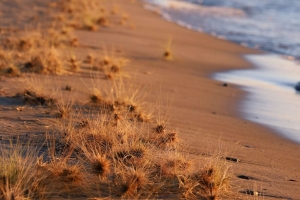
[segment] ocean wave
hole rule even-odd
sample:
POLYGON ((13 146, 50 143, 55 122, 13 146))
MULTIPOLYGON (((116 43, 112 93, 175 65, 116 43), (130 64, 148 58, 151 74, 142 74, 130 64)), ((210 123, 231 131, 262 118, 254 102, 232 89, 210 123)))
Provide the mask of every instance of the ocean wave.
POLYGON ((220 17, 246 17, 247 15, 245 11, 241 9, 235 8, 226 7, 210 6, 203 6, 203 5, 186 2, 175 0, 145 0, 149 3, 156 6, 163 8, 172 9, 185 10, 194 11, 198 13, 200 15, 208 15, 220 17))
POLYGON ((246 17, 247 15, 243 10, 234 8, 219 7, 215 7, 199 6, 200 7, 199 9, 203 15, 211 15, 221 17, 246 17))

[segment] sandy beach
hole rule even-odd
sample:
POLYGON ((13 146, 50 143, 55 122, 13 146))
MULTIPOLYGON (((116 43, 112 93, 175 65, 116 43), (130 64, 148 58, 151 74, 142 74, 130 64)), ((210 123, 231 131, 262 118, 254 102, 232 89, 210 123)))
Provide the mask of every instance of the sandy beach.
MULTIPOLYGON (((246 94, 239 88, 231 84, 225 85, 210 78, 212 73, 235 69, 245 69, 253 67, 241 57, 247 54, 261 54, 258 50, 249 49, 227 41, 215 38, 209 35, 186 29, 170 22, 163 20, 159 14, 144 9, 144 2, 136 1, 115 0, 114 4, 128 14, 128 21, 121 25, 113 25, 106 27, 101 27, 94 31, 82 30, 75 30, 74 34, 78 38, 79 44, 76 48, 67 48, 62 51, 67 55, 74 54, 83 61, 88 54, 114 50, 116 55, 127 57, 130 61, 124 69, 125 80, 138 87, 145 97, 143 101, 152 109, 154 116, 159 116, 178 133, 180 140, 185 144, 184 150, 194 163, 200 164, 206 158, 217 154, 227 163, 233 173, 232 180, 236 196, 231 196, 226 199, 300 199, 300 168, 299 145, 278 135, 273 131, 241 118, 238 108, 246 94), (171 61, 165 60, 163 56, 167 43, 172 38, 171 52, 173 57, 171 61), (236 158, 239 162, 224 159, 227 158, 236 158), (247 195, 243 193, 255 193, 247 195)), ((52 112, 51 108, 36 107, 32 108, 26 106, 24 110, 20 112, 15 108, 24 107, 19 101, 10 97, 23 90, 24 84, 28 79, 22 77, 11 77, 3 75, 0 82, 0 136, 32 134, 38 136, 48 130, 48 125, 56 124, 55 119, 44 117, 41 112, 52 112)), ((66 90, 60 93, 66 96, 64 100, 71 98, 78 104, 87 105, 88 90, 95 85, 109 85, 110 80, 106 80, 83 64, 78 71, 56 76, 48 76, 45 82, 54 81, 54 85, 58 86, 71 85, 74 90, 75 97, 68 96, 66 90)), ((35 80, 37 85, 45 78, 37 77, 35 80)), ((23 10, 18 18, 28 11, 23 10)), ((0 8, 3 17, 5 12, 0 8)))

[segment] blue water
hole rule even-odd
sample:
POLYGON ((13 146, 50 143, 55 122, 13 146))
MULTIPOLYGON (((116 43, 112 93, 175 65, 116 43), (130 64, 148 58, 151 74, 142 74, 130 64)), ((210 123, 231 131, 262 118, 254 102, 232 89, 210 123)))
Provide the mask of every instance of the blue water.
POLYGON ((170 20, 183 24, 193 29, 209 33, 219 37, 245 45, 254 48, 258 48, 266 51, 289 56, 300 59, 300 0, 213 0, 146 0, 146 1, 158 6, 162 9, 164 16, 170 20))
POLYGON ((201 0, 144 0, 149 3, 146 8, 155 10, 159 9, 165 19, 176 23, 187 28, 208 33, 222 39, 233 41, 242 45, 262 50, 270 54, 254 55, 245 55, 245 59, 253 64, 255 68, 244 70, 235 70, 216 73, 211 75, 212 78, 223 82, 236 85, 248 93, 240 106, 238 106, 238 110, 245 119, 264 125, 274 130, 282 136, 290 139, 300 144, 300 92, 296 92, 294 87, 300 79, 300 0, 201 0))

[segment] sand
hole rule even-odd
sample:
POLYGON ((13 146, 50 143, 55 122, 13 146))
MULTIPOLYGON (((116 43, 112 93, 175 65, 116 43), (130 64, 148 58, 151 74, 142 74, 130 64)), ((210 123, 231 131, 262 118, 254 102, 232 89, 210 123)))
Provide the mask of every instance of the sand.
MULTIPOLYGON (((206 34, 188 30, 175 24, 162 20, 159 14, 145 10, 142 2, 129 3, 123 0, 113 1, 129 14, 132 28, 121 26, 115 26, 107 28, 101 28, 95 32, 81 31, 75 32, 79 39, 80 45, 76 51, 78 55, 83 57, 89 52, 100 49, 104 46, 116 49, 131 60, 126 72, 130 78, 136 85, 140 85, 146 96, 145 101, 152 107, 156 107, 158 98, 166 114, 164 118, 174 127, 179 130, 180 137, 189 147, 196 162, 200 162, 203 157, 220 152, 225 156, 239 159, 240 162, 227 161, 231 166, 235 176, 234 181, 237 186, 236 191, 242 191, 251 190, 263 193, 262 199, 300 199, 300 159, 299 155, 300 145, 279 136, 273 131, 243 119, 239 114, 238 108, 246 94, 239 88, 233 85, 222 87, 223 83, 210 79, 211 73, 233 69, 241 69, 253 67, 241 57, 245 54, 255 54, 262 53, 255 50, 249 49, 230 42, 218 39, 206 34), (173 41, 172 45, 173 61, 165 61, 162 55, 170 36, 173 41), (239 179, 239 175, 247 176, 251 180, 239 179)), ((9 101, 3 97, 13 95, 20 89, 18 85, 11 86, 15 78, 3 77, 0 83, 3 92, 0 98, 1 107, 0 114, 2 135, 14 133, 20 130, 23 134, 33 132, 37 134, 44 131, 43 128, 38 128, 37 123, 45 126, 52 120, 39 118, 38 122, 31 120, 37 118, 39 111, 31 110, 21 113, 14 109, 23 105, 9 101), (25 132, 22 127, 27 119, 27 128, 25 132)), ((84 103, 85 99, 81 96, 86 89, 84 83, 91 81, 87 72, 82 70, 81 74, 66 75, 53 78, 57 83, 70 83, 78 93, 78 99, 84 103)), ((250 196, 240 195, 242 199, 255 199, 250 196)))

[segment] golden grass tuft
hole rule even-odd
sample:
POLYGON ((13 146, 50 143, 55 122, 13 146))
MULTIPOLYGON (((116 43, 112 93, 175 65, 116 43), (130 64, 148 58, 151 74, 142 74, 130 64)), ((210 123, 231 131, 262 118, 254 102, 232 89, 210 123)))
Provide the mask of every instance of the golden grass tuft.
POLYGON ((13 49, 19 51, 28 51, 31 49, 39 47, 41 45, 41 41, 42 35, 37 31, 33 31, 31 32, 25 32, 25 34, 21 36, 22 35, 16 35, 8 36, 3 42, 4 48, 7 49, 13 49))
POLYGON ((156 144, 160 147, 174 147, 179 141, 179 139, 176 132, 170 132, 172 133, 168 133, 160 135, 156 140, 156 144))
POLYGON ((176 154, 172 154, 168 155, 168 158, 167 158, 160 163, 160 167, 163 174, 167 176, 173 176, 186 175, 191 173, 192 172, 192 168, 193 166, 191 161, 184 157, 180 154, 178 153, 174 153, 176 154))
POLYGON ((70 116, 71 114, 72 108, 72 104, 70 103, 56 103, 56 104, 58 111, 56 114, 56 117, 59 118, 66 118, 70 116))
POLYGON ((79 42, 77 38, 74 37, 70 39, 69 42, 70 46, 73 47, 78 47, 79 46, 79 42))
POLYGON ((21 98, 23 102, 27 104, 42 105, 46 105, 51 106, 55 104, 56 102, 56 100, 52 98, 44 97, 46 96, 40 95, 38 94, 33 91, 26 90, 22 93, 18 93, 16 96, 17 98, 21 98))
POLYGON ((96 105, 100 106, 106 112, 112 112, 114 121, 114 124, 116 125, 121 120, 117 117, 121 117, 123 121, 124 120, 132 120, 140 122, 149 122, 152 118, 151 113, 146 111, 144 107, 143 103, 141 103, 142 96, 138 94, 138 89, 134 89, 129 87, 125 87, 123 79, 114 81, 111 85, 110 90, 106 90, 105 95, 102 94, 97 88, 93 89, 90 95, 90 101, 96 105))
POLYGON ((59 54, 55 48, 51 48, 49 49, 43 49, 32 53, 32 57, 29 62, 25 62, 21 70, 25 72, 30 72, 46 74, 59 74, 63 73, 63 68, 61 59, 59 55, 59 54))
POLYGON ((148 150, 144 144, 140 142, 137 142, 130 148, 129 153, 136 158, 141 159, 145 159, 148 154, 149 154, 148 150))
POLYGON ((59 158, 56 160, 51 160, 50 162, 44 163, 39 162, 38 165, 38 169, 42 171, 43 173, 48 174, 48 177, 49 181, 54 181, 52 182, 74 185, 79 185, 83 183, 84 179, 84 177, 82 171, 82 167, 79 165, 71 165, 67 164, 66 160, 59 160, 59 158))
POLYGON ((173 60, 172 44, 173 41, 171 37, 170 37, 166 46, 165 50, 163 54, 164 59, 169 61, 173 60))
MULTIPOLYGON (((59 176, 60 181, 68 183, 70 183, 78 185, 82 183, 83 181, 83 175, 82 175, 80 167, 77 166, 79 165, 75 165, 71 166, 67 166, 62 169, 57 175, 59 176)), ((58 172, 54 172, 55 175, 58 172)))
POLYGON ((154 127, 154 132, 156 133, 160 133, 158 134, 163 133, 165 132, 166 124, 157 124, 155 128, 154 127))
POLYGON ((97 23, 98 24, 105 27, 109 26, 109 22, 107 18, 108 17, 102 16, 98 18, 97 23))
POLYGON ((15 58, 14 52, 10 50, 5 50, 0 48, 0 69, 2 73, 5 73, 9 75, 10 76, 19 76, 21 73, 19 67, 17 65, 17 61, 16 63, 14 56, 15 58))
POLYGON ((77 59, 75 55, 73 55, 66 61, 68 62, 68 66, 69 66, 71 71, 75 71, 75 72, 79 70, 80 68, 81 61, 78 59, 77 59))
POLYGON ((111 80, 116 78, 120 78, 126 76, 126 74, 124 72, 124 67, 128 65, 129 61, 130 60, 124 57, 115 55, 115 53, 113 51, 109 53, 108 54, 107 50, 103 50, 105 51, 98 57, 94 58, 90 56, 86 58, 87 63, 89 63, 93 65, 92 69, 97 70, 103 71, 106 77, 106 78, 111 80))
POLYGON ((77 29, 83 29, 93 31, 97 30, 100 27, 108 27, 116 21, 118 16, 117 16, 120 12, 118 6, 114 5, 112 7, 111 15, 109 15, 108 10, 110 9, 109 6, 105 6, 102 1, 98 1, 92 0, 87 1, 71 0, 73 1, 65 0, 61 0, 57 7, 61 10, 59 17, 52 17, 57 23, 61 23, 67 26, 73 27, 77 29))
POLYGON ((194 189, 194 194, 203 196, 208 199, 213 200, 219 199, 226 196, 231 193, 230 192, 232 185, 231 181, 232 175, 230 171, 230 167, 227 165, 225 161, 220 160, 220 158, 211 158, 200 170, 193 175, 192 180, 194 180, 197 184, 197 185, 194 189))
POLYGON ((73 89, 70 85, 66 85, 64 88, 64 90, 68 91, 72 91, 73 89))
POLYGON ((93 65, 95 61, 95 56, 92 54, 88 54, 90 55, 87 55, 85 60, 83 61, 88 64, 93 65))
POLYGON ((102 178, 104 178, 111 172, 110 165, 110 161, 105 157, 98 155, 99 156, 95 156, 92 158, 91 159, 92 172, 102 178))
MULTIPOLYGON (((71 46, 73 47, 78 46, 78 39, 72 35, 72 31, 69 27, 57 25, 53 25, 47 25, 45 29, 35 28, 27 30, 19 30, 5 35, 0 39, 0 43, 3 48, 4 49, 0 49, 0 55, 1 59, 0 64, 1 68, 6 68, 6 72, 10 75, 18 75, 24 72, 47 74, 60 74, 65 72, 64 67, 62 60, 61 53, 59 47, 67 46, 71 46)), ((75 66, 76 66, 76 63, 71 63, 75 66)))
POLYGON ((57 114, 56 115, 57 118, 65 118, 69 116, 70 110, 64 108, 60 108, 57 114))
MULTIPOLYGON (((27 143, 22 144, 20 140, 16 139, 14 142, 13 140, 3 141, 1 139, 0 151, 1 155, 0 160, 0 198, 5 200, 20 199, 39 199, 44 197, 45 191, 45 184, 47 180, 47 176, 44 174, 39 174, 35 166, 37 160, 38 154, 39 149, 34 146, 33 144, 27 143)), ((47 191, 50 193, 52 191, 47 191)))
POLYGON ((151 122, 152 116, 152 115, 149 111, 148 113, 143 111, 141 111, 135 115, 135 119, 136 118, 138 122, 151 122))
POLYGON ((89 97, 90 101, 93 103, 97 103, 101 102, 103 98, 102 97, 102 96, 99 90, 95 89, 91 92, 91 93, 89 97))
POLYGON ((21 72, 20 72, 19 68, 14 65, 10 65, 6 70, 6 73, 11 76, 20 76, 21 72))
POLYGON ((124 198, 131 198, 137 195, 138 191, 139 190, 146 186, 148 182, 148 179, 146 173, 143 171, 138 169, 136 170, 131 170, 123 175, 121 183, 121 196, 124 198))

